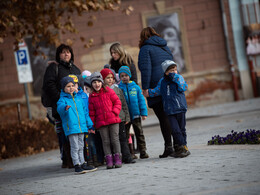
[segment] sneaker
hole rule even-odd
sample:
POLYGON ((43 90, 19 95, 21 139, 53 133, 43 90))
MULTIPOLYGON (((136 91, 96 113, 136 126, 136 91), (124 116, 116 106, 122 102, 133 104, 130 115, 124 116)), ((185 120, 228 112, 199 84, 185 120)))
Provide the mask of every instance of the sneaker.
POLYGON ((190 152, 187 147, 188 146, 179 146, 178 150, 176 151, 173 157, 178 158, 183 158, 188 156, 189 154, 190 156, 190 152))
POLYGON ((140 159, 150 158, 149 157, 149 155, 144 151, 145 152, 141 152, 140 155, 140 159))
POLYGON ((93 166, 88 166, 86 162, 84 162, 81 166, 81 168, 86 172, 84 173, 91 172, 92 172, 97 170, 97 168, 93 166))
POLYGON ((76 165, 75 166, 75 173, 78 174, 82 174, 86 173, 84 169, 83 170, 79 164, 78 164, 76 165))

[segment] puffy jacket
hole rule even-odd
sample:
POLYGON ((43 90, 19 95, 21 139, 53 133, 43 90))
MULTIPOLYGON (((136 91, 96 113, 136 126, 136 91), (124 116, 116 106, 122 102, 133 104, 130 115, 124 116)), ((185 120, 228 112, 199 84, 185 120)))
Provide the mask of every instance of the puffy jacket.
POLYGON ((184 91, 186 91, 188 87, 187 83, 184 80, 182 76, 174 73, 170 73, 168 76, 164 75, 164 76, 158 83, 157 87, 153 89, 149 89, 148 92, 149 92, 149 96, 154 97, 160 95, 162 96, 164 111, 169 115, 185 112, 187 111, 187 105, 185 96, 184 91))
POLYGON ((144 97, 140 88, 134 81, 130 81, 130 82, 126 84, 121 81, 119 84, 119 88, 122 89, 127 103, 130 115, 131 120, 132 120, 138 116, 147 116, 148 114, 146 103, 144 97))
MULTIPOLYGON (((140 49, 138 59, 138 66, 141 73, 142 85, 142 89, 144 89, 155 88, 160 79, 162 78, 164 74, 163 70, 161 66, 162 62, 166 60, 173 60, 173 58, 170 50, 167 46, 167 42, 162 38, 157 36, 153 36, 146 40, 143 45, 140 49)), ((151 107, 156 103, 160 102, 161 100, 161 96, 157 96, 159 97, 147 98, 148 102, 148 106, 151 107)))
POLYGON ((114 91, 108 87, 107 86, 105 91, 103 87, 98 93, 94 91, 90 94, 89 99, 89 114, 95 128, 98 129, 103 126, 105 126, 116 123, 121 123, 121 118, 120 120, 119 115, 121 108, 121 102, 120 100, 114 91))
POLYGON ((62 62, 62 60, 60 64, 59 64, 56 62, 49 64, 45 72, 43 82, 43 88, 46 89, 47 94, 51 97, 52 112, 53 116, 57 119, 60 119, 60 117, 58 113, 57 112, 57 101, 59 100, 60 96, 61 87, 60 84, 60 80, 64 77, 70 75, 68 74, 80 75, 81 73, 80 69, 72 63, 71 65, 68 63, 62 62), (58 76, 56 73, 56 66, 58 66, 58 76))
POLYGON ((75 92, 73 96, 67 93, 66 93, 62 90, 60 94, 60 98, 57 103, 57 110, 61 118, 64 131, 65 135, 67 136, 71 134, 81 133, 88 132, 88 129, 92 129, 93 128, 93 124, 87 112, 86 111, 85 105, 81 97, 79 97, 75 92), (65 109, 67 105, 71 106, 66 112, 66 109, 65 109))

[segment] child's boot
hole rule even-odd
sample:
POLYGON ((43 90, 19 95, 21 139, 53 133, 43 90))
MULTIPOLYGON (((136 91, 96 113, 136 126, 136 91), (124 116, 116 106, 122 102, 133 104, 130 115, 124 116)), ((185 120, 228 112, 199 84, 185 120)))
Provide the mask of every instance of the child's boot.
POLYGON ((149 158, 149 155, 145 152, 147 151, 140 151, 140 159, 142 159, 149 158))
POLYGON ((106 161, 107 169, 112 169, 113 167, 113 158, 111 154, 107 155, 106 156, 106 161))
POLYGON ((133 159, 138 159, 138 158, 135 154, 134 150, 133 145, 132 143, 129 143, 129 147, 131 155, 133 159))
POLYGON ((121 168, 122 166, 122 162, 120 158, 120 154, 119 153, 115 153, 117 154, 114 154, 114 158, 115 168, 121 168))

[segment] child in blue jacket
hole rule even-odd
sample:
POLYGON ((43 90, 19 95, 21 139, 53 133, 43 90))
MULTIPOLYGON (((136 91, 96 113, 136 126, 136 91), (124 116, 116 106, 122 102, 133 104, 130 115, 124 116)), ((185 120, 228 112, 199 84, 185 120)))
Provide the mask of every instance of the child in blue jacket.
POLYGON ((172 128, 172 132, 174 139, 178 143, 175 143, 175 152, 172 157, 187 157, 190 153, 187 147, 186 134, 186 116, 185 116, 187 109, 187 105, 185 96, 184 92, 187 90, 188 86, 184 79, 181 75, 177 74, 177 64, 173 61, 169 60, 165 60, 162 64, 162 68, 164 72, 164 77, 160 79, 156 88, 147 90, 149 94, 143 94, 149 97, 154 97, 160 95, 162 96, 163 106, 164 106, 164 110, 168 115, 169 120, 172 128))
POLYGON ((148 113, 145 100, 141 90, 139 86, 133 81, 130 81, 131 75, 131 74, 130 70, 128 66, 123 66, 119 69, 118 74, 119 72, 119 77, 121 80, 119 84, 119 88, 122 89, 127 103, 130 115, 130 118, 131 122, 127 124, 126 124, 125 128, 126 130, 127 140, 129 137, 129 132, 131 124, 133 125, 133 128, 136 136, 137 142, 138 147, 140 151, 140 159, 149 158, 149 156, 146 152, 146 144, 141 123, 141 117, 144 121, 147 117, 148 113))
MULTIPOLYGON (((99 165, 97 159, 97 153, 95 143, 95 131, 93 130, 88 130, 88 132, 84 133, 84 156, 89 166, 93 166, 93 164, 96 168, 99 165)), ((84 81, 83 77, 80 75, 68 75, 68 76, 73 78, 74 79, 75 87, 75 91, 79 97, 81 97, 84 103, 85 107, 87 113, 89 113, 88 105, 89 105, 88 99, 88 95, 83 91, 82 87, 84 87, 84 85, 82 82, 82 86, 80 83, 80 80, 84 81)))
POLYGON ((87 112, 86 111, 84 103, 82 99, 75 92, 75 84, 73 78, 67 76, 61 79, 61 89, 60 98, 57 103, 57 110, 61 118, 64 131, 66 137, 68 137, 70 143, 71 149, 70 151, 74 167, 75 167, 75 173, 84 173, 97 170, 96 168, 88 166, 85 161, 83 152, 84 144, 84 133, 89 131, 87 129, 93 129, 93 124, 87 112))

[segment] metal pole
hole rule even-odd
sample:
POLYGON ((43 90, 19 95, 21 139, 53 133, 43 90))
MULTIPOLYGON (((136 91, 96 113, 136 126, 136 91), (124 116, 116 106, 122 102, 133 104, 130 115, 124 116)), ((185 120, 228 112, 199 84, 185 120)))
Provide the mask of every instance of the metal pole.
POLYGON ((235 74, 235 70, 231 53, 230 48, 229 40, 228 36, 228 32, 226 18, 224 6, 224 4, 222 0, 220 0, 221 10, 222 14, 222 18, 224 31, 225 41, 228 57, 229 64, 230 66, 230 70, 232 77, 232 81, 234 93, 234 97, 235 101, 237 101, 239 100, 238 87, 238 86, 235 74))
POLYGON ((17 103, 17 107, 18 117, 18 121, 20 125, 21 122, 21 114, 20 107, 20 103, 17 103))
POLYGON ((24 83, 24 87, 25 91, 26 101, 28 113, 29 120, 32 120, 32 118, 30 110, 30 105, 29 101, 28 90, 27 83, 24 83))

